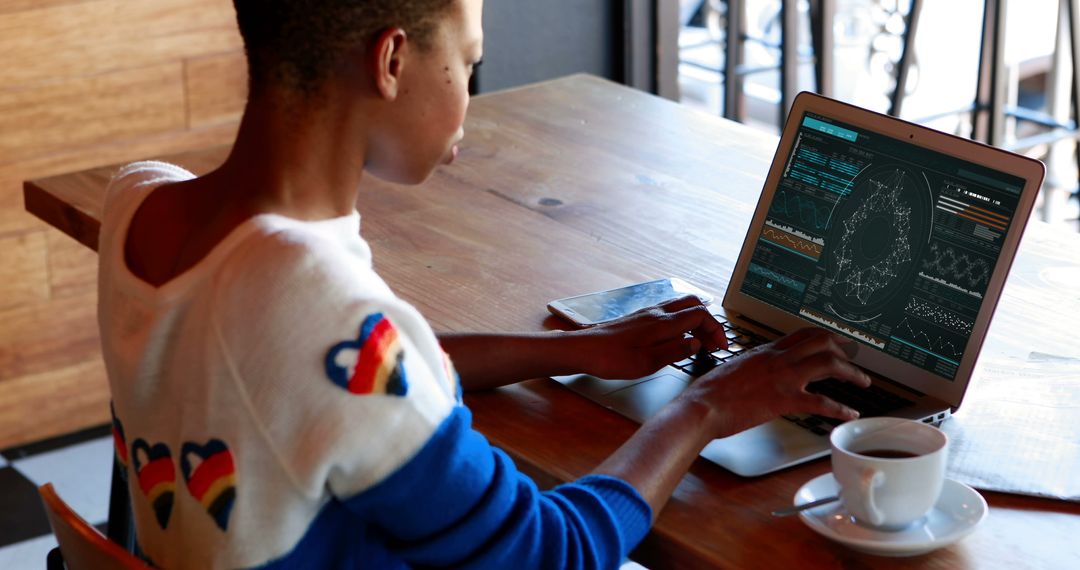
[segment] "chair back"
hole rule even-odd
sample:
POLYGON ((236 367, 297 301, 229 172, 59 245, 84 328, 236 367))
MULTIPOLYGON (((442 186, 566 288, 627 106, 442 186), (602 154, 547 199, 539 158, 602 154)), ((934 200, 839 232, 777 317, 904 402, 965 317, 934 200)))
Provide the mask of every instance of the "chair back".
POLYGON ((115 570, 146 569, 150 567, 115 543, 109 540, 70 508, 57 494, 51 483, 47 483, 38 489, 44 503, 48 519, 59 544, 59 548, 66 566, 70 570, 115 570))

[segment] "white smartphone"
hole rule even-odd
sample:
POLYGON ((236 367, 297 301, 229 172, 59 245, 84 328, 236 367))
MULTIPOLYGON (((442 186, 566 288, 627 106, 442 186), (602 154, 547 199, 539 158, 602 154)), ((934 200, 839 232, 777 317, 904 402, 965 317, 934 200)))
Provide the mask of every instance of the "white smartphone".
POLYGON ((688 295, 696 295, 704 305, 712 302, 712 296, 678 278, 666 278, 653 281, 633 284, 628 286, 551 301, 547 306, 553 314, 580 326, 590 326, 614 320, 644 308, 688 295))

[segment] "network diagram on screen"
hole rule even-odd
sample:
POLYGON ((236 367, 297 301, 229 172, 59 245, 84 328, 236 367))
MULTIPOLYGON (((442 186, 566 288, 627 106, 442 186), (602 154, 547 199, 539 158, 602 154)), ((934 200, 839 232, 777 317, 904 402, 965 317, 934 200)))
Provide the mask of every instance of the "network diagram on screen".
POLYGON ((834 330, 950 380, 955 377, 1020 197, 1024 180, 899 140, 807 112, 802 120, 747 268, 740 292, 834 330))

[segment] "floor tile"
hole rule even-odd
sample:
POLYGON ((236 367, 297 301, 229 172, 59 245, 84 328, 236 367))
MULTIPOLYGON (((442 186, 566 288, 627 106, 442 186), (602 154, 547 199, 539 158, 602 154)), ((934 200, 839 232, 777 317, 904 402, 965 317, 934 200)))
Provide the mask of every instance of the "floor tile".
POLYGON ((57 541, 51 533, 38 538, 14 544, 0 548, 0 570, 31 570, 44 569, 46 565, 46 559, 48 552, 57 546, 57 541))
MULTIPOLYGON (((41 536, 51 531, 35 484, 12 467, 0 468, 0 546, 16 543, 41 536)), ((5 567, 0 564, 0 570, 5 567)))
POLYGON ((113 453, 111 437, 102 437, 94 440, 12 461, 12 466, 35 484, 53 483, 59 496, 76 512, 89 522, 95 524, 107 519, 113 453))

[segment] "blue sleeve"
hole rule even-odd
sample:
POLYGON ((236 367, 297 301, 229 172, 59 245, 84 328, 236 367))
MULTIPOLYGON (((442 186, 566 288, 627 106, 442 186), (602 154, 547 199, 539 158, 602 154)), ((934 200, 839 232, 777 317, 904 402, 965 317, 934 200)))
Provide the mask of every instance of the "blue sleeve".
POLYGON ((542 493, 530 479, 519 473, 508 456, 471 428, 471 413, 459 405, 416 456, 380 484, 343 501, 345 506, 369 522, 372 531, 384 534, 385 544, 412 565, 470 568, 565 568, 615 568, 648 531, 652 510, 636 490, 626 482, 612 477, 593 475, 542 493))

